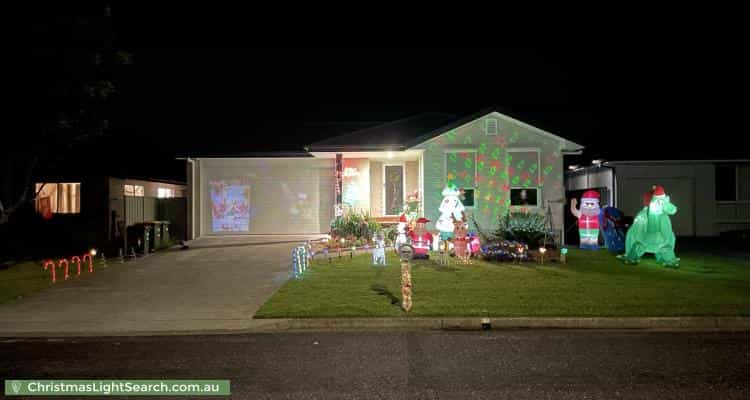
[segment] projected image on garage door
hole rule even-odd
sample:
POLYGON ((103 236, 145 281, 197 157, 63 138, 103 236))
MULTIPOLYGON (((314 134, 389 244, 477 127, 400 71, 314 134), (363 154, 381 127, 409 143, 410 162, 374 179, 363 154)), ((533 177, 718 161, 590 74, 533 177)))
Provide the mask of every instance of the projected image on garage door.
POLYGON ((250 214, 250 186, 238 180, 218 180, 214 181, 210 181, 211 193, 212 227, 213 232, 245 232, 249 231, 250 214))

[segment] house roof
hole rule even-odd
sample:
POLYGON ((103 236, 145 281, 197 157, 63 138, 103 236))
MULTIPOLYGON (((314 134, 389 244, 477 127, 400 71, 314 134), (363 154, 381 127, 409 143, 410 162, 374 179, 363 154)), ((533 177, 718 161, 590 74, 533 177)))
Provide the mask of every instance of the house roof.
POLYGON ((491 113, 496 112, 504 119, 524 127, 542 135, 565 141, 569 151, 581 151, 583 146, 509 116, 498 107, 493 106, 462 118, 450 114, 436 113, 425 113, 326 139, 309 145, 306 150, 319 152, 350 151, 403 150, 427 141, 453 129, 469 123, 491 113))
POLYGON ((318 152, 335 151, 360 151, 383 150, 404 150, 416 138, 450 124, 458 119, 456 115, 440 113, 428 112, 401 119, 318 141, 307 146, 305 150, 318 152))

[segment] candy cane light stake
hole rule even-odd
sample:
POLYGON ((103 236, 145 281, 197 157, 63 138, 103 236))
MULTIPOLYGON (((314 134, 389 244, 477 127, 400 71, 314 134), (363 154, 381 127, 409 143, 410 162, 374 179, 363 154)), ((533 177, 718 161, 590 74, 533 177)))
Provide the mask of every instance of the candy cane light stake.
POLYGON ((65 266, 65 271, 64 278, 66 281, 69 277, 69 264, 68 260, 63 258, 58 261, 58 267, 61 267, 64 262, 65 266))
POLYGON ((51 275, 52 283, 56 282, 55 262, 52 260, 46 260, 43 265, 43 267, 45 271, 50 267, 51 267, 51 275))
POLYGON ((88 257, 89 267, 89 271, 90 273, 93 272, 93 264, 92 255, 88 253, 86 255, 85 253, 82 257, 83 262, 85 262, 88 257))
POLYGON ((81 261, 80 257, 76 256, 74 256, 71 258, 71 262, 73 262, 77 263, 77 276, 80 276, 81 272, 81 261))

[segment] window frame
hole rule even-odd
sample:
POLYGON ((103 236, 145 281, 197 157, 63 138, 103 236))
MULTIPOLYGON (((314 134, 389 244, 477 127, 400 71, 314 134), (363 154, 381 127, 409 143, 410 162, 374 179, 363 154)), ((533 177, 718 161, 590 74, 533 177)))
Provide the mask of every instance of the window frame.
POLYGON ((542 168, 541 167, 541 160, 542 148, 538 147, 519 147, 515 148, 510 148, 506 149, 506 153, 523 153, 536 152, 537 156, 537 168, 536 172, 537 174, 536 179, 534 179, 535 184, 531 186, 525 187, 521 185, 510 185, 512 178, 509 173, 509 166, 506 166, 506 172, 508 175, 509 189, 508 198, 512 199, 511 193, 515 189, 535 189, 537 192, 537 205, 533 206, 525 205, 513 205, 511 200, 510 208, 532 208, 541 209, 543 208, 542 191, 543 187, 539 186, 537 182, 541 179, 542 168))
MULTIPOLYGON (((56 203, 53 208, 52 204, 50 204, 50 213, 52 214, 81 215, 81 192, 82 182, 35 182, 35 193, 39 193, 41 194, 39 185, 44 185, 44 187, 49 187, 54 185, 55 199, 56 203), (77 188, 75 192, 75 197, 69 195, 71 201, 67 204, 66 211, 61 211, 62 207, 61 201, 63 197, 63 185, 71 185, 77 188), (73 209, 76 211, 68 211, 73 209)), ((40 198, 36 197, 35 199, 35 212, 41 214, 40 205, 40 198)))
POLYGON ((478 209, 478 202, 479 198, 476 196, 477 186, 477 162, 478 148, 461 148, 457 149, 443 149, 443 179, 444 181, 443 186, 447 185, 447 175, 448 171, 447 164, 448 160, 447 159, 449 153, 474 153, 474 159, 473 166, 474 170, 472 184, 471 186, 464 186, 456 187, 460 190, 470 189, 474 191, 474 206, 468 206, 464 204, 464 208, 468 210, 473 210, 478 209))
POLYGON ((129 197, 145 197, 145 188, 143 185, 131 184, 123 184, 123 195, 129 197), (129 185, 132 189, 132 194, 128 194, 127 192, 127 188, 129 185), (136 191, 137 187, 141 189, 141 194, 139 195, 137 189, 136 191))

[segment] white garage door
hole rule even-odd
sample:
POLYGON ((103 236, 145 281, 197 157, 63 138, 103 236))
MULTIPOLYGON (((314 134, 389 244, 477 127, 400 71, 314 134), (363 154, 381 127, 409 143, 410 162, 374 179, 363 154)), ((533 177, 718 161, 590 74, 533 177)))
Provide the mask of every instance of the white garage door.
POLYGON ((201 159, 202 211, 202 233, 218 235, 233 234, 303 234, 328 232, 333 213, 334 195, 334 169, 332 160, 305 158, 267 159, 201 159))
POLYGON ((676 235, 681 236, 690 236, 694 235, 694 184, 692 178, 650 178, 627 178, 620 181, 618 191, 618 208, 622 210, 626 215, 635 216, 643 206, 642 202, 643 194, 649 190, 654 184, 658 184, 664 187, 667 194, 678 209, 677 214, 671 217, 672 226, 676 235))

